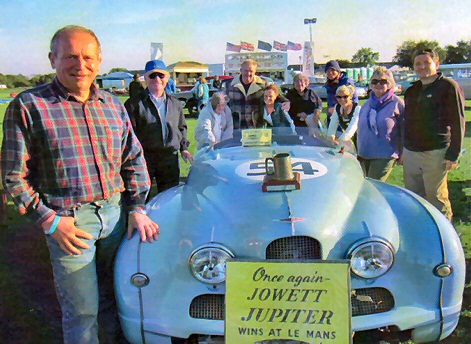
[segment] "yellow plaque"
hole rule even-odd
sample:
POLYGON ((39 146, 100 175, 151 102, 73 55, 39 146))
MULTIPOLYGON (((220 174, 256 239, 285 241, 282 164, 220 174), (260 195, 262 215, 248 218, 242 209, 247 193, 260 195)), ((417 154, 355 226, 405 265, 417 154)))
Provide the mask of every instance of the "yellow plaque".
POLYGON ((272 129, 264 129, 246 129, 242 130, 242 146, 270 146, 272 143, 272 129))
POLYGON ((250 344, 281 340, 296 341, 300 343, 321 344, 347 344, 352 342, 351 319, 349 261, 265 261, 227 260, 225 334, 225 344, 250 344))

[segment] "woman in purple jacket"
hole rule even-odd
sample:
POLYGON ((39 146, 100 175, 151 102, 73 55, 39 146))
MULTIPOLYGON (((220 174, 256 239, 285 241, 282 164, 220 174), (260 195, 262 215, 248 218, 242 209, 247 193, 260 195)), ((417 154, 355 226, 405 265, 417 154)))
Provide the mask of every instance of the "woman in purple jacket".
POLYGON ((402 155, 402 134, 404 114, 404 101, 394 94, 394 90, 395 82, 392 73, 384 67, 377 67, 374 72, 371 78, 370 83, 372 90, 370 97, 363 105, 360 111, 359 117, 357 137, 358 151, 358 157, 366 177, 386 181, 392 170, 397 160, 402 155))

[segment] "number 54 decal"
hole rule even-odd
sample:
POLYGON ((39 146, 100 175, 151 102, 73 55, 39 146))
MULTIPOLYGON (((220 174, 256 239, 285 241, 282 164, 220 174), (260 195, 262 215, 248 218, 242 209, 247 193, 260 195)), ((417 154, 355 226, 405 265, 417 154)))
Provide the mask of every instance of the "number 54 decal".
MULTIPOLYGON (((301 175, 301 179, 307 179, 320 177, 327 173, 327 167, 320 163, 312 160, 297 158, 291 158, 292 168, 293 172, 299 172, 301 175)), ((253 160, 241 164, 236 168, 235 173, 241 177, 253 180, 263 180, 266 173, 265 168, 265 160, 253 160)))

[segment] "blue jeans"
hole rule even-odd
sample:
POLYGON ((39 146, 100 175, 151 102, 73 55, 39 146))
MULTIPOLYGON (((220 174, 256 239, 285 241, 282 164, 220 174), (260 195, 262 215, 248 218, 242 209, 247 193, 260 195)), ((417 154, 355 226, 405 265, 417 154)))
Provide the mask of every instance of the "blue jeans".
POLYGON ((47 239, 53 270, 56 292, 62 311, 62 328, 65 343, 89 344, 102 343, 117 343, 123 338, 119 322, 113 284, 113 269, 115 257, 126 230, 124 212, 121 207, 121 195, 117 194, 107 200, 78 205, 71 211, 57 211, 59 216, 73 216, 77 227, 93 235, 93 240, 83 240, 91 247, 87 249, 81 249, 82 255, 67 255, 60 247, 57 241, 48 235, 47 239))

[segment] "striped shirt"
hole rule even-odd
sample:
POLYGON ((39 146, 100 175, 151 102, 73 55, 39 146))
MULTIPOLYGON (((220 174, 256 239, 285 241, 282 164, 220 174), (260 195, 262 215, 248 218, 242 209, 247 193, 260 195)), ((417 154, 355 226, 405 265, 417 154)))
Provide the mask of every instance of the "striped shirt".
POLYGON ((6 111, 3 126, 4 133, 1 156, 1 173, 5 189, 10 193, 20 212, 39 224, 45 221, 59 209, 71 209, 81 204, 110 198, 117 193, 123 192, 123 201, 129 210, 143 208, 150 184, 141 146, 134 133, 126 111, 119 99, 106 92, 101 92, 92 84, 90 98, 84 103, 77 101, 60 83, 56 78, 51 84, 43 85, 22 93, 12 101, 6 111))

